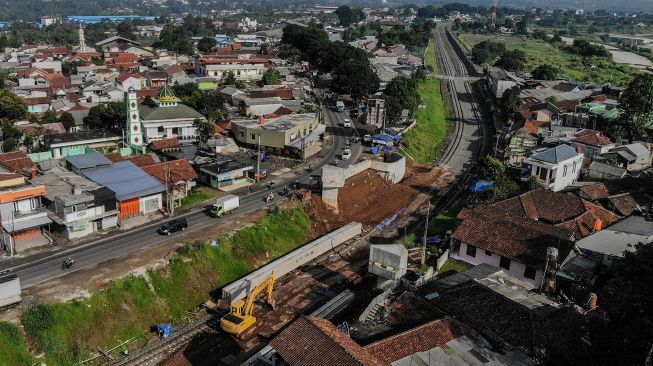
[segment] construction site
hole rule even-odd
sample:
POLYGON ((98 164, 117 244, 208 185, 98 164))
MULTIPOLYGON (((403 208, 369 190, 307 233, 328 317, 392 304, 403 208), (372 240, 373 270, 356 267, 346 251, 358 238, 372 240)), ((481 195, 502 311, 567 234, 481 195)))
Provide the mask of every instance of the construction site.
POLYGON ((324 202, 318 193, 298 195, 287 204, 302 202, 311 219, 313 232, 323 236, 222 288, 221 300, 216 303, 208 302, 196 321, 192 332, 181 330, 160 345, 136 353, 117 364, 213 365, 217 364, 237 365, 265 350, 271 339, 301 315, 313 315, 339 323, 349 324, 352 337, 364 344, 440 317, 428 303, 411 293, 398 289, 397 285, 402 278, 413 284, 435 275, 434 269, 418 272, 419 260, 409 260, 408 250, 402 245, 383 245, 371 251, 377 241, 387 242, 401 231, 401 227, 421 219, 428 201, 441 189, 447 186, 455 177, 442 166, 407 165, 403 181, 394 184, 385 179, 375 170, 367 169, 348 178, 339 190, 337 209, 324 202), (380 267, 373 264, 388 261, 380 267))

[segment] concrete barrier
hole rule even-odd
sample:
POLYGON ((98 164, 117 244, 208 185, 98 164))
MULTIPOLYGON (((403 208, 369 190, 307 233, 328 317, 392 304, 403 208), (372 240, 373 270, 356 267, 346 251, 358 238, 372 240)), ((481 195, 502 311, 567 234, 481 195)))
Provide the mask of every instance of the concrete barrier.
POLYGON ((297 249, 277 259, 254 271, 240 279, 233 282, 222 289, 222 298, 231 302, 245 297, 251 289, 259 284, 263 280, 273 272, 277 278, 281 277, 301 266, 306 264, 314 259, 362 233, 362 225, 356 222, 352 222, 297 249))
POLYGON ((449 250, 447 249, 437 260, 437 268, 438 272, 449 258, 449 250))

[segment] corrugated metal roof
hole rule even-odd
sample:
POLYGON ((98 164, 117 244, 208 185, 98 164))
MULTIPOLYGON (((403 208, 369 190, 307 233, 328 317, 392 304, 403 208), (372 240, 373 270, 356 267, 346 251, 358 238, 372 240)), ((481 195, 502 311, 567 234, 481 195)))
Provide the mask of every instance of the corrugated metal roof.
POLYGON ((163 192, 165 188, 151 176, 135 165, 130 161, 122 161, 109 166, 90 169, 84 171, 84 175, 88 178, 108 188, 116 194, 116 198, 120 201, 137 197, 141 197, 163 192))
POLYGON ((94 151, 89 153, 80 155, 69 156, 64 159, 74 167, 78 169, 84 169, 93 168, 104 165, 108 165, 113 162, 99 152, 94 151))
POLYGON ((572 158, 578 155, 574 148, 570 146, 565 144, 561 144, 552 148, 542 151, 533 155, 531 159, 535 159, 555 164, 572 158))

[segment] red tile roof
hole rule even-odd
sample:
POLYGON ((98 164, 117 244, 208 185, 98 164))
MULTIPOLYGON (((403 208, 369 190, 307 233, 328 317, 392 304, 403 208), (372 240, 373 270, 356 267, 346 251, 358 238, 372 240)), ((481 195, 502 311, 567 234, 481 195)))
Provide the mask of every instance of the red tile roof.
POLYGON ((599 133, 594 134, 586 133, 571 140, 573 141, 587 145, 601 146, 606 145, 610 145, 614 143, 599 133))
POLYGON ((462 327, 447 319, 439 319, 425 324, 388 338, 373 343, 364 347, 365 350, 369 352, 385 364, 389 364, 408 356, 418 352, 424 352, 436 347, 442 348, 443 350, 447 348, 446 343, 465 334, 462 327))
POLYGON ((561 258, 566 257, 573 245, 571 241, 573 233, 568 230, 538 221, 533 220, 504 211, 494 207, 485 207, 481 206, 473 209, 465 209, 459 213, 458 218, 463 220, 451 236, 456 240, 466 243, 502 256, 538 268, 544 268, 547 247, 553 246, 558 248, 561 258))
POLYGON ((556 225, 574 232, 577 238, 583 238, 591 234, 615 223, 621 219, 621 217, 612 213, 604 208, 588 201, 582 200, 583 204, 586 208, 586 212, 575 219, 556 225))
POLYGON ((34 123, 19 125, 14 125, 15 128, 23 133, 28 133, 32 135, 36 135, 39 127, 42 127, 41 135, 46 136, 62 134, 66 134, 66 130, 61 122, 57 122, 53 123, 40 124, 34 123))
POLYGON ((542 189, 527 192, 519 196, 503 200, 490 206, 520 216, 552 223, 559 223, 576 217, 582 214, 586 211, 582 203, 580 198, 572 194, 566 193, 554 192, 542 189))
POLYGON ((177 73, 185 73, 185 69, 178 65, 172 65, 165 69, 164 71, 167 75, 171 75, 177 73))
POLYGON ((584 186, 580 188, 580 191, 586 195, 589 199, 594 200, 605 198, 609 197, 609 192, 606 186, 602 183, 598 183, 590 185, 584 186))
POLYGON ((125 159, 120 153, 116 152, 112 153, 108 153, 104 155, 112 162, 115 163, 120 162, 125 160, 125 159))
POLYGON ((348 336, 339 330, 327 320, 309 316, 302 316, 291 324, 269 343, 290 366, 336 365, 341 366, 380 366, 385 364, 365 350, 348 336))
POLYGON ((124 159, 131 161, 135 165, 142 168, 150 165, 157 164, 157 162, 153 157, 151 154, 146 154, 142 155, 136 155, 127 157, 124 159))
POLYGON ((176 138, 169 138, 167 139, 155 140, 151 142, 152 147, 157 150, 160 150, 178 148, 180 145, 180 141, 176 138))
POLYGON ((4 153, 0 154, 0 165, 4 167, 12 172, 24 175, 28 175, 31 174, 32 168, 35 166, 31 159, 27 156, 25 152, 19 151, 15 152, 4 153))
POLYGON ((125 81, 130 78, 141 79, 141 75, 132 73, 126 72, 116 78, 116 81, 121 83, 125 81))
POLYGON ((197 174, 189 162, 184 159, 179 159, 142 167, 141 169, 165 185, 167 179, 165 175, 169 173, 169 182, 176 186, 180 181, 191 181, 197 179, 197 174))
POLYGON ((80 103, 76 103, 69 111, 81 111, 88 110, 91 108, 81 105, 80 103))
POLYGON ((532 120, 530 121, 526 121, 524 124, 524 128, 526 128, 529 132, 529 133, 533 134, 537 136, 539 133, 539 128, 550 127, 552 122, 548 121, 540 121, 532 120))

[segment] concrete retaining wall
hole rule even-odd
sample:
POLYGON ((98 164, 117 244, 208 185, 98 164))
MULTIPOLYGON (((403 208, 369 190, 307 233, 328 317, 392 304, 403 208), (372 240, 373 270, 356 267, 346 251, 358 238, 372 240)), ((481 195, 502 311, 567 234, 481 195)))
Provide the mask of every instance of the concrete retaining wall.
POLYGON ((398 183, 404 178, 406 167, 406 161, 404 157, 398 154, 393 154, 390 158, 390 162, 379 161, 375 160, 364 160, 358 163, 345 168, 338 167, 327 165, 322 168, 322 185, 323 189, 322 193, 323 201, 328 205, 338 210, 337 196, 338 194, 338 188, 343 187, 346 179, 350 178, 368 169, 374 169, 384 179, 394 184, 398 183))
POLYGON ((449 250, 447 249, 437 260, 437 268, 438 272, 449 258, 449 250))
POLYGON ((277 278, 281 277, 316 258, 343 243, 362 233, 362 225, 356 222, 352 222, 293 251, 280 258, 277 259, 226 286, 222 290, 222 298, 228 301, 234 301, 245 297, 247 293, 273 272, 277 278))
POLYGON ((337 315, 350 304, 354 301, 355 297, 354 293, 351 290, 347 289, 338 295, 322 306, 312 313, 311 312, 311 316, 313 316, 325 319, 331 319, 337 315))

